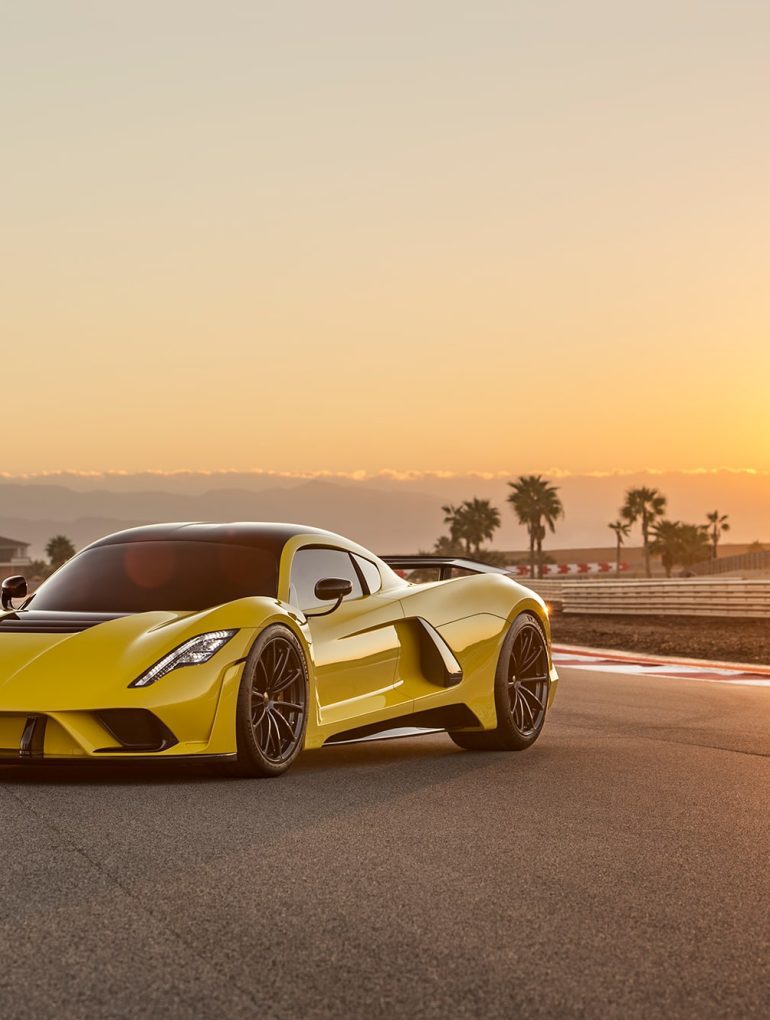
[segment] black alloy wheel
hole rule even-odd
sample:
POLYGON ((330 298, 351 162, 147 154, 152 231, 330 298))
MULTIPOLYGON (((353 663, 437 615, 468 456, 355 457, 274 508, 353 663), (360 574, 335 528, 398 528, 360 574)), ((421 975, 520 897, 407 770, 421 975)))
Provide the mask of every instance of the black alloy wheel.
POLYGON ((298 639, 287 626, 273 625, 265 630, 256 641, 245 666, 239 694, 236 725, 238 742, 238 771, 245 774, 268 777, 280 775, 290 766, 302 748, 307 722, 308 690, 308 671, 302 647, 298 639))
POLYGON ((544 720, 547 704, 549 679, 548 656, 544 637, 540 628, 534 621, 527 620, 518 630, 513 641, 509 661, 507 683, 510 713, 513 725, 522 738, 527 739, 539 732, 544 720))
POLYGON ((529 612, 523 612, 514 620, 503 643, 494 680, 494 692, 498 726, 492 730, 451 731, 449 735, 458 746, 471 750, 524 750, 533 744, 542 730, 546 715, 550 685, 548 649, 544 632, 537 618, 529 612))

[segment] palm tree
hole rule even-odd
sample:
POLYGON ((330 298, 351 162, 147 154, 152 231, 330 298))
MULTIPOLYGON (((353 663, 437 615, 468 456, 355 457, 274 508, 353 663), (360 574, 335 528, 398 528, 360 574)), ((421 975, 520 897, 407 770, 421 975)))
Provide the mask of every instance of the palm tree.
POLYGON ((650 554, 650 536, 654 523, 662 517, 665 511, 667 502, 666 497, 654 488, 641 487, 629 489, 626 493, 625 501, 620 510, 621 517, 632 525, 639 519, 641 526, 646 577, 651 577, 650 554))
POLYGON ((616 541, 616 576, 619 576, 621 561, 621 548, 624 543, 624 539, 629 536, 631 524, 618 519, 607 526, 615 533, 616 541))
MULTIPOLYGON (((453 545, 458 545, 465 540, 464 531, 464 517, 462 505, 456 506, 452 504, 442 506, 442 510, 444 514, 443 523, 449 526, 450 535, 449 540, 453 545)), ((468 545, 466 541, 466 553, 470 554, 468 545)))
POLYGON ((537 501, 535 489, 538 476, 519 476, 518 480, 507 483, 513 491, 508 494, 507 500, 511 504, 519 522, 527 528, 529 543, 529 576, 534 577, 536 540, 535 536, 535 529, 537 518, 537 501))
POLYGON ((673 566, 679 561, 680 545, 680 521, 658 520, 652 527, 653 540, 650 544, 650 552, 659 555, 667 577, 670 578, 673 566))
POLYGON ((491 540, 496 529, 500 527, 501 519, 499 510, 491 505, 489 500, 474 498, 469 501, 465 501, 462 506, 463 514, 463 532, 468 545, 472 547, 474 556, 479 556, 481 544, 485 540, 491 540))
POLYGON ((653 526, 654 540, 651 545, 651 551, 659 555, 667 577, 671 576, 673 566, 679 565, 685 568, 705 558, 709 547, 708 526, 682 523, 677 521, 659 520, 653 526))
POLYGON ((518 476, 516 481, 507 483, 513 491, 507 497, 513 508, 520 523, 526 527, 529 535, 529 549, 530 577, 534 577, 536 561, 539 568, 538 573, 542 577, 542 545, 547 528, 554 532, 557 519, 564 514, 563 506, 558 495, 558 489, 540 475, 518 476))
POLYGON ((686 568, 707 558, 710 542, 708 525, 682 523, 680 527, 678 564, 686 568))
POLYGON ((436 555, 450 557, 462 556, 465 551, 460 543, 445 535, 441 535, 436 541, 432 553, 426 553, 426 555, 436 555))
POLYGON ((489 500, 474 498, 457 506, 450 504, 442 507, 444 514, 444 523, 449 525, 450 532, 449 543, 456 545, 463 542, 466 556, 479 556, 482 542, 486 539, 490 540, 501 522, 499 510, 491 505, 489 500))
POLYGON ((707 519, 709 523, 710 538, 712 550, 712 558, 716 560, 718 553, 718 544, 722 533, 730 530, 727 514, 720 515, 718 509, 707 514, 707 519))
POLYGON ((45 552, 53 569, 56 569, 69 559, 75 554, 75 548, 71 541, 64 535, 56 535, 49 540, 45 548, 45 552))
POLYGON ((539 525, 536 536, 538 569, 539 576, 542 577, 542 571, 544 559, 542 545, 547 528, 554 534, 556 522, 559 518, 564 516, 563 506, 556 487, 547 482, 543 484, 541 506, 543 524, 539 525))

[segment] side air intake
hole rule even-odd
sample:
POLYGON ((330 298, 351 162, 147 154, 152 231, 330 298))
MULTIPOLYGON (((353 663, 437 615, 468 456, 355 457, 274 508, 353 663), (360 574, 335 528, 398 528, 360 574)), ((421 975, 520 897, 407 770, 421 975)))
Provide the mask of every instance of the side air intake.
POLYGON ((108 709, 94 713, 97 720, 117 742, 119 746, 99 748, 95 753, 139 753, 158 752, 178 744, 177 738, 153 713, 145 709, 108 709))

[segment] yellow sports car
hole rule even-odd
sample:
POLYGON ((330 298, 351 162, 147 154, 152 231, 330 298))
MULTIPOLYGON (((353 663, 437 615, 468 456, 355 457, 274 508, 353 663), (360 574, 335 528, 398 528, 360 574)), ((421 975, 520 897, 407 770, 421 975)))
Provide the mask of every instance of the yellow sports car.
POLYGON ((541 598, 497 568, 465 560, 418 557, 379 557, 339 535, 299 525, 252 523, 143 526, 103 538, 78 553, 29 596, 23 576, 3 581, 0 620, 0 761, 20 763, 160 760, 225 761, 243 775, 274 776, 286 771, 303 748, 407 732, 445 730, 462 749, 523 750, 538 738, 556 689, 547 611, 541 598))

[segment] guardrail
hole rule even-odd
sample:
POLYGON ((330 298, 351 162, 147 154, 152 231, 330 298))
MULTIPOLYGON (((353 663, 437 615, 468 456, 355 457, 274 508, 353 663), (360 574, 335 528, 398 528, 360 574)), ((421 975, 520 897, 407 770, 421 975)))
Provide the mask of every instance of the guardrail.
MULTIPOLYGON (((694 579, 590 581, 562 582, 560 594, 564 614, 629 615, 720 616, 743 618, 770 618, 770 580, 754 580, 698 578, 694 579)), ((555 594, 548 595, 541 591, 544 598, 559 599, 555 594)))
POLYGON ((711 559, 694 564, 690 569, 697 575, 710 575, 724 573, 733 571, 762 570, 770 569, 770 551, 765 550, 711 559))

